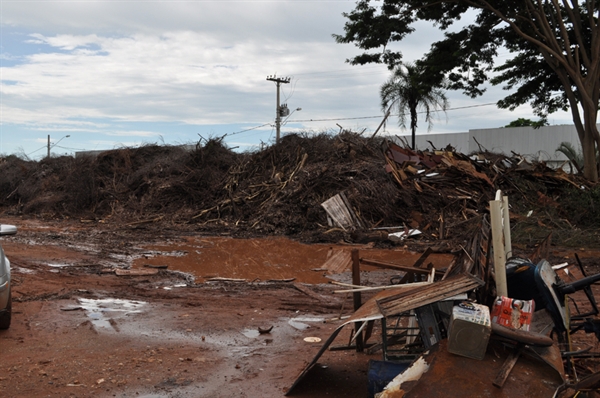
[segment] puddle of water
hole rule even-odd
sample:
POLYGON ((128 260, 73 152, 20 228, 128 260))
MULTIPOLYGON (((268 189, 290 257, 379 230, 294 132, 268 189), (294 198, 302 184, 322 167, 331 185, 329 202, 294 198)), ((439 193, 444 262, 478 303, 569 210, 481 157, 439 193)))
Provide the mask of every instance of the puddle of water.
POLYGON ((308 324, 296 321, 294 319, 290 319, 288 322, 289 325, 298 330, 305 330, 311 327, 310 326, 308 324))
MULTIPOLYGON (((295 278, 295 282, 316 284, 330 282, 322 268, 323 264, 336 252, 342 250, 352 250, 347 246, 324 244, 303 244, 283 237, 275 238, 240 239, 218 237, 190 237, 184 242, 174 242, 163 245, 154 245, 146 249, 148 253, 155 253, 154 257, 133 259, 132 268, 141 268, 144 264, 157 265, 167 264, 169 270, 179 271, 193 275, 197 282, 203 282, 212 277, 239 279, 250 281, 282 280, 295 278), (172 253, 187 253, 181 256, 173 256, 172 253)), ((401 249, 391 250, 360 248, 360 256, 401 265, 413 265, 421 253, 408 252, 401 249)), ((433 254, 428 258, 427 263, 431 262, 435 268, 446 268, 453 257, 447 254, 433 254)), ((367 271, 375 268, 363 267, 367 271)))
POLYGON ((288 324, 294 328, 298 330, 305 330, 310 328, 311 326, 307 323, 314 322, 322 323, 326 320, 325 319, 320 317, 295 317, 297 318, 292 318, 288 320, 288 324))
POLYGON ((260 334, 261 333, 257 330, 259 329, 244 329, 241 333, 245 336, 249 338, 255 338, 259 336, 260 334))
POLYGON ((148 303, 141 301, 136 301, 120 299, 114 299, 110 298, 106 299, 91 299, 79 298, 78 301, 81 306, 86 312, 91 321, 96 328, 113 329, 110 320, 116 317, 116 315, 127 315, 135 313, 141 313, 143 308, 148 303))
POLYGON ((296 320, 294 321, 303 322, 318 322, 322 323, 325 322, 325 318, 321 317, 297 317, 292 319, 296 320))
POLYGON ((172 286, 166 286, 162 288, 165 290, 172 290, 174 288, 180 288, 188 286, 185 284, 177 284, 172 286))
POLYGON ((204 336, 202 340, 205 343, 220 346, 226 346, 230 355, 240 357, 251 355, 258 345, 263 346, 266 344, 273 345, 277 345, 280 341, 283 343, 291 336, 297 336, 299 331, 303 331, 312 327, 307 323, 319 323, 324 322, 326 318, 308 315, 292 318, 280 318, 273 324, 270 333, 261 334, 257 327, 249 327, 237 332, 254 342, 249 344, 248 340, 238 338, 239 334, 229 332, 204 336))
POLYGON ((36 272, 33 270, 21 267, 15 267, 11 266, 11 271, 13 272, 27 274, 32 274, 36 272))

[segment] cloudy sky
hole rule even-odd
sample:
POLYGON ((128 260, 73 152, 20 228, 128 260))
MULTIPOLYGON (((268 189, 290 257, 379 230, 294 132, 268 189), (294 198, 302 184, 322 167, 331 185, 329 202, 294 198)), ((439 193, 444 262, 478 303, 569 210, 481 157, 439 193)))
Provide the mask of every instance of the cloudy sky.
MULTIPOLYGON (((386 68, 381 66, 350 66, 344 60, 359 53, 355 46, 336 44, 331 35, 343 33, 344 18, 341 13, 351 11, 356 3, 351 0, 274 0, 270 1, 190 0, 0 0, 0 154, 23 154, 35 159, 46 156, 48 135, 54 155, 83 150, 96 150, 149 143, 186 144, 224 135, 228 146, 251 150, 261 143, 273 144, 276 95, 276 86, 267 76, 290 77, 290 83, 282 85, 282 101, 293 111, 282 128, 282 134, 299 130, 317 131, 346 129, 374 131, 381 121, 382 113, 378 96, 379 86, 389 77, 386 68)), ((503 95, 499 88, 491 88, 483 97, 471 99, 458 93, 449 93, 451 109, 436 122, 432 132, 462 132, 470 129, 502 126, 519 117, 534 118, 528 106, 512 112, 498 110, 493 104, 503 95)), ((436 32, 422 24, 415 35, 400 46, 407 60, 416 59, 427 50, 436 32)), ((550 115, 550 124, 569 124, 569 115, 550 115)), ((389 134, 403 133, 394 120, 385 127, 389 134)), ((420 132, 427 133, 426 125, 422 122, 420 132)))

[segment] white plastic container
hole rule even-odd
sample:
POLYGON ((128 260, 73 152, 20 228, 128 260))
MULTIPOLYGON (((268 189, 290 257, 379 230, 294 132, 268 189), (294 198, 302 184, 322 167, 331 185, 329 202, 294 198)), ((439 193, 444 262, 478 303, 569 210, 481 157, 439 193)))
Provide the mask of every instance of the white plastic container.
POLYGON ((485 355, 491 331, 491 324, 489 308, 487 306, 468 302, 463 302, 458 305, 454 306, 450 321, 448 337, 448 351, 455 354, 475 359, 482 360, 485 355))

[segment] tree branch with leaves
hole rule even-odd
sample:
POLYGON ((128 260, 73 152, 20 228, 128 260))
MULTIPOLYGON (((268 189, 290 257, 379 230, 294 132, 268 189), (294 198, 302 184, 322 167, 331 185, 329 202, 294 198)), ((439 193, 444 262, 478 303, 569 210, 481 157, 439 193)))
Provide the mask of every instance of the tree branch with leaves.
POLYGON ((385 63, 391 70, 402 62, 402 53, 393 49, 415 30, 415 22, 428 20, 444 32, 445 38, 432 44, 428 54, 416 63, 427 72, 421 77, 432 87, 439 87, 446 78, 445 88, 459 90, 472 97, 480 96, 485 90, 484 83, 488 81, 495 85, 501 85, 511 93, 497 103, 500 108, 512 109, 529 102, 537 116, 544 118, 551 112, 570 109, 582 148, 584 159, 584 175, 591 181, 598 181, 598 165, 595 154, 600 145, 600 136, 597 126, 597 115, 600 96, 600 32, 598 25, 600 6, 596 0, 494 0, 359 0, 353 12, 344 14, 347 19, 344 35, 333 35, 338 43, 353 43, 364 52, 349 60, 350 64, 385 63), (514 56, 497 66, 499 49, 508 49, 514 56), (471 18, 473 22, 455 29, 453 25, 462 19, 471 18))

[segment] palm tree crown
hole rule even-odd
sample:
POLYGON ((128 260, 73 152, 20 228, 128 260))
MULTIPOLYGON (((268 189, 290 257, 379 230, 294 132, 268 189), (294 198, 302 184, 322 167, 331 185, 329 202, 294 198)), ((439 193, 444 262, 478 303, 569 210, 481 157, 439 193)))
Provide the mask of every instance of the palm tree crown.
POLYGON ((428 124, 428 131, 433 127, 433 112, 440 110, 445 111, 448 107, 448 101, 446 96, 442 89, 430 86, 426 82, 424 78, 424 70, 415 64, 410 63, 406 63, 395 68, 389 80, 382 85, 380 93, 383 111, 397 107, 399 127, 406 128, 407 115, 410 117, 410 127, 412 134, 412 149, 415 150, 415 139, 418 116, 418 110, 421 109, 425 115, 425 120, 428 124))

